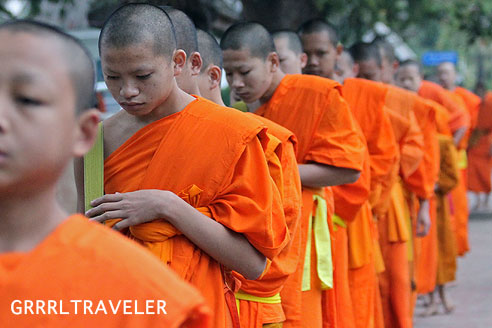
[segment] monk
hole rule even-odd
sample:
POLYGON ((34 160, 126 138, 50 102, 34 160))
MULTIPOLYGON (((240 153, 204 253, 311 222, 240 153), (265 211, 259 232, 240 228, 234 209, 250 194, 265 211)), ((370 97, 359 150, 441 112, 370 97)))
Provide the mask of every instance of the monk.
POLYGON ((262 105, 254 113, 272 120, 294 132, 298 140, 297 161, 303 189, 303 210, 301 218, 301 259, 294 274, 289 277, 281 293, 282 303, 286 316, 284 327, 322 327, 321 290, 333 287, 333 283, 329 227, 331 214, 327 211, 332 198, 325 199, 324 187, 356 182, 362 168, 364 149, 364 137, 355 131, 355 122, 346 103, 340 96, 339 86, 336 82, 316 77, 297 75, 285 75, 279 68, 279 62, 272 38, 264 27, 255 23, 240 23, 233 26, 226 31, 221 41, 224 58, 224 66, 229 85, 246 103, 259 100, 262 105))
POLYGON ((492 123, 490 118, 492 107, 492 93, 487 92, 482 103, 480 108, 476 126, 471 136, 469 144, 468 155, 469 159, 468 164, 468 189, 476 194, 477 200, 474 210, 484 211, 488 210, 491 187, 492 153, 492 123))
MULTIPOLYGON (((438 246, 438 262, 436 282, 438 292, 443 306, 446 313, 452 313, 454 306, 450 302, 445 292, 445 285, 455 280, 456 274, 456 258, 457 256, 456 243, 452 225, 449 205, 447 194, 458 185, 460 172, 458 166, 458 155, 451 136, 439 135, 440 153, 441 164, 440 169, 439 180, 436 188, 437 206, 437 224, 438 246)), ((431 294, 431 303, 435 304, 433 294, 431 294)), ((437 313, 437 306, 432 305, 429 307, 434 307, 437 313)))
MULTIPOLYGON (((408 179, 419 171, 425 173, 426 166, 422 165, 424 156, 424 136, 414 111, 416 104, 416 97, 401 89, 390 85, 385 104, 393 126, 393 131, 400 148, 399 155, 399 172, 395 171, 389 179, 383 194, 390 193, 390 203, 381 206, 378 215, 378 223, 380 243, 386 270, 379 275, 385 326, 396 327, 412 327, 412 321, 410 307, 411 294, 409 276, 409 265, 407 256, 411 232, 409 228, 410 222, 410 210, 406 202, 405 193, 406 183, 408 179)), ((358 67, 359 77, 365 78, 377 81, 382 81, 385 74, 381 52, 377 45, 359 42, 353 45, 349 51, 358 67)), ((425 234, 428 227, 429 217, 427 203, 432 194, 432 189, 423 195, 419 194, 421 209, 418 222, 420 234, 425 234)), ((420 178, 418 185, 421 189, 424 183, 423 174, 418 174, 420 178)))
MULTIPOLYGON (((146 247, 187 281, 200 288, 213 313, 212 327, 237 327, 239 323, 234 296, 236 289, 231 270, 237 271, 247 278, 256 280, 266 267, 266 258, 273 259, 290 240, 285 222, 279 194, 270 177, 264 153, 268 138, 260 122, 246 119, 242 114, 219 106, 202 98, 191 96, 178 88, 175 78, 186 63, 185 51, 177 49, 171 22, 162 9, 148 4, 128 4, 117 9, 104 24, 99 41, 103 73, 109 89, 115 99, 124 109, 104 122, 104 196, 92 200, 90 209, 86 213, 93 221, 104 222, 146 247)), ((78 170, 79 199, 83 199, 83 174, 78 170)))
POLYGON ((273 33, 272 34, 276 50, 279 57, 280 67, 283 72, 287 74, 302 74, 302 69, 304 69, 307 63, 308 57, 303 51, 302 45, 298 35, 294 31, 286 30, 281 30, 273 33))
POLYGON ((453 100, 463 108, 465 108, 470 120, 469 126, 459 145, 459 158, 460 178, 457 187, 453 189, 451 193, 454 211, 454 222, 456 222, 456 229, 458 244, 458 253, 461 257, 468 251, 467 230, 467 225, 469 213, 467 198, 467 161, 467 155, 466 151, 471 133, 471 131, 475 128, 481 101, 480 97, 465 89, 456 85, 456 72, 455 65, 450 62, 443 62, 437 68, 437 73, 441 86, 448 91, 454 96, 453 100))
MULTIPOLYGON (((297 142, 293 133, 271 121, 250 112, 244 115, 253 115, 267 126, 270 139, 266 154, 271 176, 280 191, 286 220, 292 240, 270 264, 269 268, 263 274, 261 278, 255 281, 248 280, 237 273, 238 278, 241 282, 241 290, 235 294, 238 301, 239 316, 242 327, 277 327, 286 319, 282 307, 279 293, 289 275, 294 273, 300 256, 299 252, 300 234, 299 224, 301 205, 301 185, 296 160, 296 148, 297 142)), ((203 60, 203 68, 199 78, 199 85, 200 93, 206 98, 223 106, 220 88, 220 84, 222 73, 222 53, 219 45, 213 36, 202 30, 197 30, 199 50, 203 60)))
MULTIPOLYGON (((380 182, 388 175, 396 159, 396 145, 388 117, 383 111, 383 106, 387 91, 382 85, 361 79, 345 79, 342 92, 359 124, 367 142, 369 165, 366 170, 362 171, 361 178, 354 184, 334 187, 336 216, 335 249, 336 255, 341 254, 335 265, 336 279, 335 293, 337 304, 337 326, 346 327, 374 327, 374 317, 377 300, 378 286, 375 268, 375 255, 373 251, 374 238, 371 232, 373 224, 373 218, 371 210, 371 202, 375 204, 379 195, 380 182), (339 240, 346 240, 346 244, 338 244, 339 240), (347 298, 345 290, 350 292, 347 298), (343 227, 336 223, 341 221, 343 227), (345 258, 346 264, 340 261, 345 258), (351 310, 351 304, 355 310, 351 310)), ((325 22, 318 20, 313 20, 305 23, 299 28, 305 49, 336 48, 337 42, 330 45, 320 44, 314 42, 333 42, 337 37, 336 31, 325 22)), ((321 69, 320 61, 315 58, 310 59, 311 67, 314 71, 327 72, 335 72, 335 61, 332 67, 326 65, 321 69)), ((315 51, 309 51, 310 57, 315 56, 315 51)))
POLYGON ((98 111, 93 108, 94 90, 94 68, 88 51, 74 38, 52 26, 33 21, 11 21, 0 25, 2 71, 0 75, 1 86, 0 137, 0 202, 2 210, 0 214, 0 258, 2 279, 1 286, 0 313, 3 325, 21 327, 43 324, 52 327, 82 326, 127 327, 143 326, 156 327, 208 327, 209 312, 197 290, 185 283, 142 248, 108 229, 89 221, 81 215, 68 215, 57 202, 55 194, 57 182, 73 156, 82 156, 92 147, 97 133, 98 111), (121 304, 113 313, 108 302, 120 303, 131 299, 130 311, 143 313, 138 315, 128 315, 121 304), (70 300, 80 300, 85 303, 75 303, 70 300))

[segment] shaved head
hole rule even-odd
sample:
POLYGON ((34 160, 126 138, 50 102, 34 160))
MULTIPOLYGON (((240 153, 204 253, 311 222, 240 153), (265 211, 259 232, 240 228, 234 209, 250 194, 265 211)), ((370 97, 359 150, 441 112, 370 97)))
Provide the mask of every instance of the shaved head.
POLYGON ((420 63, 414 60, 410 59, 398 63, 400 68, 411 67, 415 67, 417 70, 419 74, 423 75, 423 71, 422 67, 420 63))
POLYGON ((358 63, 364 61, 375 60, 378 65, 381 65, 381 55, 379 49, 376 45, 362 42, 358 42, 350 47, 349 51, 354 61, 358 63))
POLYGON ((164 9, 169 16, 171 20, 175 30, 176 40, 176 48, 184 50, 188 57, 192 52, 198 52, 198 46, 197 33, 196 28, 192 20, 183 12, 177 9, 170 7, 160 7, 164 9))
POLYGON ((123 48, 147 42, 152 42, 155 54, 171 58, 176 48, 176 39, 174 27, 167 13, 162 9, 156 6, 150 4, 130 3, 119 8, 111 14, 102 27, 99 39, 99 53, 101 54, 105 48, 123 48))
POLYGON ((273 39, 271 35, 263 25, 253 22, 244 22, 242 23, 238 23, 233 25, 227 29, 222 38, 220 44, 222 50, 249 50, 251 56, 265 60, 269 54, 276 51, 273 39))
POLYGON ((338 35, 336 29, 332 25, 325 21, 320 19, 313 19, 303 23, 298 29, 298 34, 301 36, 307 34, 311 34, 323 32, 327 33, 331 42, 333 46, 337 46, 339 42, 338 35))
POLYGON ((205 31, 199 29, 197 30, 198 42, 198 50, 201 54, 203 63, 202 68, 202 72, 211 64, 223 69, 223 63, 222 52, 219 44, 213 35, 205 31))
POLYGON ((397 59, 395 53, 394 47, 388 41, 381 39, 376 39, 370 44, 372 44, 378 48, 380 52, 380 56, 385 59, 389 62, 392 63, 396 61, 397 59))
POLYGON ((76 111, 80 112, 86 109, 94 108, 96 100, 95 95, 95 70, 93 61, 87 49, 76 39, 70 35, 55 27, 47 24, 29 20, 16 20, 0 24, 0 31, 8 31, 14 33, 25 33, 44 38, 48 41, 56 43, 62 50, 62 57, 66 66, 72 82, 76 97, 76 111))
POLYGON ((287 43, 288 49, 295 53, 295 54, 299 55, 303 53, 303 49, 301 41, 298 35, 294 31, 286 30, 281 30, 277 31, 272 33, 272 34, 274 41, 278 39, 283 39, 287 40, 287 43))
POLYGON ((335 80, 339 81, 338 82, 343 84, 344 80, 348 78, 353 78, 357 76, 356 72, 354 68, 355 63, 354 63, 353 59, 348 51, 344 50, 340 55, 337 60, 335 75, 335 80))

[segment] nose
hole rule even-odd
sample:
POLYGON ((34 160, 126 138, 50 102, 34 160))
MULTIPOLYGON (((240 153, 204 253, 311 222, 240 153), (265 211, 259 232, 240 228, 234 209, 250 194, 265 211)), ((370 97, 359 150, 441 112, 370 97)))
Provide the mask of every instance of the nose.
POLYGON ((120 91, 120 95, 126 99, 130 99, 138 95, 139 94, 139 90, 137 86, 130 82, 125 82, 121 88, 120 91))
POLYGON ((307 65, 310 66, 317 66, 319 65, 319 61, 316 55, 311 54, 310 56, 308 53, 308 60, 307 65))
POLYGON ((245 86, 244 81, 237 75, 239 74, 233 74, 231 83, 231 87, 234 89, 240 88, 245 86))

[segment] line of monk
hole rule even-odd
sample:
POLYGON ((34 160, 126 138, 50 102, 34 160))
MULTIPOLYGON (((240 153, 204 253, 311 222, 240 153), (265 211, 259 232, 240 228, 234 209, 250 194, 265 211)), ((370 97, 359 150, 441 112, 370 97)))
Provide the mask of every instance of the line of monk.
POLYGON ((102 72, 108 89, 122 110, 101 122, 94 106, 94 69, 87 50, 76 40, 56 28, 32 21, 13 21, 0 26, 0 58, 7 68, 0 73, 0 225, 0 284, 8 295, 0 300, 0 313, 12 327, 41 322, 54 326, 79 325, 245 328, 279 327, 356 328, 411 327, 418 294, 429 294, 425 315, 438 313, 434 293, 437 289, 446 313, 454 309, 444 286, 455 279, 457 256, 468 252, 466 187, 480 193, 490 193, 490 178, 484 181, 484 166, 490 167, 492 94, 484 99, 456 86, 454 65, 445 62, 438 69, 442 86, 424 80, 418 61, 397 62, 392 45, 379 39, 371 43, 358 42, 345 50, 334 27, 319 18, 303 23, 298 30, 269 31, 259 23, 243 22, 228 27, 219 43, 211 33, 196 29, 190 17, 177 9, 132 2, 115 10, 102 26, 99 43, 102 72), (131 299, 137 300, 164 299, 167 315, 102 316, 14 315, 11 309, 14 299, 106 300, 131 299), (57 183, 73 157, 77 198, 78 214, 69 216, 56 199, 57 183), (226 108, 220 91, 223 70, 233 95, 241 100, 226 108), (467 147, 471 165, 466 166, 467 147))

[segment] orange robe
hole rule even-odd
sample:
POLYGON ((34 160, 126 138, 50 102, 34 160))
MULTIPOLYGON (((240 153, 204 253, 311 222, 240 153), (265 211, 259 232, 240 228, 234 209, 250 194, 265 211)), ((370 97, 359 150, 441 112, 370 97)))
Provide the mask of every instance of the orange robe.
POLYGON ((479 110, 476 128, 473 132, 470 142, 468 152, 468 177, 467 181, 469 190, 475 192, 490 193, 491 189, 491 178, 492 162, 490 152, 492 144, 492 92, 487 92, 481 105, 479 110))
POLYGON ((378 217, 379 240, 386 270, 379 274, 382 307, 384 315, 385 326, 392 327, 412 327, 410 304, 411 297, 408 255, 407 247, 411 241, 411 233, 409 229, 410 217, 410 211, 405 196, 405 184, 407 179, 420 188, 425 184, 424 173, 426 168, 424 160, 425 156, 424 145, 425 138, 415 112, 417 106, 418 98, 415 94, 394 86, 388 86, 389 90, 386 100, 386 104, 393 128, 394 133, 399 146, 399 172, 395 170, 388 180, 389 204, 386 208, 386 212, 381 213, 378 217))
MULTIPOLYGON (((297 163, 302 164, 313 162, 339 167, 355 169, 361 171, 365 150, 364 138, 356 129, 356 123, 346 103, 342 98, 339 91, 340 85, 333 81, 315 76, 299 75, 286 75, 282 80, 269 101, 257 109, 256 114, 268 118, 294 132, 298 139, 297 163)), ((317 259, 313 241, 312 245, 310 269, 311 275, 311 285, 309 291, 302 291, 302 277, 308 234, 310 215, 317 206, 313 201, 313 194, 323 194, 323 190, 315 190, 303 187, 303 208, 301 216, 301 258, 298 264, 296 272, 287 279, 285 286, 281 293, 283 306, 287 319, 283 327, 322 327, 322 300, 321 283, 317 274, 317 259)), ((333 213, 328 213, 329 219, 333 213)))
MULTIPOLYGON (((376 292, 379 292, 375 268, 373 247, 375 237, 372 230, 373 220, 370 204, 378 201, 382 182, 388 175, 396 161, 397 151, 395 138, 391 128, 390 120, 384 110, 384 106, 387 90, 385 86, 379 83, 362 79, 345 79, 342 91, 344 97, 347 101, 366 139, 369 157, 370 183, 365 187, 369 189, 371 196, 358 206, 362 207, 355 216, 347 214, 345 209, 353 203, 354 199, 352 195, 357 194, 357 184, 362 184, 365 171, 362 171, 362 176, 356 184, 334 187, 335 195, 337 188, 345 191, 345 197, 335 203, 335 210, 340 217, 348 222, 347 228, 348 240, 348 278, 351 303, 356 311, 348 309, 348 313, 343 313, 346 307, 342 302, 344 298, 340 299, 338 326, 374 327, 374 312, 376 308, 376 292), (349 321, 350 317, 350 312, 354 313, 353 324, 349 321)), ((335 286, 336 291, 341 288, 335 286)))
MULTIPOLYGON (((417 238, 415 242, 415 257, 416 265, 415 272, 417 292, 419 294, 426 294, 434 291, 436 282, 438 255, 437 218, 437 207, 436 198, 432 197, 429 202, 430 210, 431 225, 428 235, 424 237, 417 238)), ((427 99, 427 103, 433 107, 435 111, 436 127, 438 133, 446 136, 451 137, 452 133, 449 124, 450 116, 448 111, 444 107, 433 101, 427 99)), ((440 162, 440 154, 438 157, 440 162)))
POLYGON ((65 220, 37 246, 29 252, 9 253, 0 254, 0 286, 2 293, 0 300, 0 314, 3 326, 20 327, 40 326, 47 327, 174 327, 209 327, 210 313, 201 294, 167 268, 146 250, 107 228, 91 222, 81 215, 73 215, 65 220), (24 301, 32 301, 31 309, 16 315, 10 310, 18 311, 20 305, 29 305, 24 301), (164 301, 166 314, 157 309, 158 300, 164 301), (123 302, 127 302, 129 306, 124 314, 123 302), (48 309, 49 302, 56 302, 52 309, 48 309), (146 304, 153 307, 146 310, 146 304), (140 312, 149 314, 134 314, 140 312))
POLYGON ((450 136, 439 135, 440 155, 440 171, 438 185, 438 190, 436 191, 437 207, 437 215, 436 226, 438 241, 438 256, 436 280, 436 285, 443 285, 455 280, 456 270, 456 258, 457 254, 456 243, 452 225, 449 205, 447 194, 458 185, 459 179, 458 154, 454 145, 453 140, 450 136))
MULTIPOLYGON (((142 189, 155 189, 168 190, 180 196, 200 211, 228 228, 244 235, 254 247, 271 260, 283 249, 290 239, 286 225, 279 193, 270 176, 264 153, 268 140, 264 126, 257 120, 250 119, 235 110, 222 107, 202 98, 198 97, 180 112, 163 118, 148 125, 138 131, 105 160, 105 193, 126 192, 142 189)), ((178 273, 180 277, 200 288, 214 315, 212 322, 212 327, 227 327, 231 318, 237 325, 237 312, 235 306, 233 278, 229 271, 201 250, 165 220, 156 220, 151 222, 131 227, 123 233, 141 243, 178 273)))
MULTIPOLYGON (((258 115, 250 114, 268 127, 268 134, 272 136, 265 154, 269 165, 270 174, 281 193, 285 217, 291 238, 291 242, 276 256, 262 276, 256 280, 247 280, 239 274, 235 273, 241 284, 240 292, 263 298, 272 297, 280 292, 288 276, 295 272, 300 254, 300 235, 299 222, 301 207, 301 184, 296 159, 297 140, 292 132, 269 120, 258 115)), ((241 327, 261 328, 264 324, 284 322, 285 318, 281 303, 258 302, 242 299, 239 302, 239 310, 241 327)))

